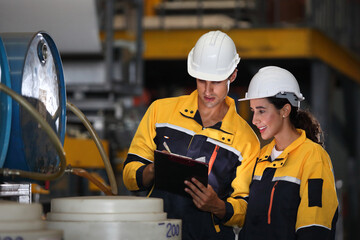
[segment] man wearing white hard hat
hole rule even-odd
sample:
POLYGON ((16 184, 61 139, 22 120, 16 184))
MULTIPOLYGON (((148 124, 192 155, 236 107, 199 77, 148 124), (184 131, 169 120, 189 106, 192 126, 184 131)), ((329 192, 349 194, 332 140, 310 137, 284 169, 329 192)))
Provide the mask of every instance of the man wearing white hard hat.
POLYGON ((245 120, 237 114, 234 100, 227 96, 231 83, 236 79, 237 73, 236 67, 240 60, 234 43, 228 35, 220 31, 211 31, 201 36, 187 57, 188 73, 196 79, 197 89, 189 95, 158 100, 153 102, 145 114, 132 141, 123 171, 123 179, 126 187, 131 191, 144 190, 151 191, 154 180, 154 150, 167 150, 166 145, 173 153, 204 161, 209 165, 208 185, 204 186, 194 178, 185 182, 184 189, 190 195, 186 197, 154 188, 149 197, 161 197, 164 201, 164 209, 168 214, 168 218, 182 219, 182 239, 236 239, 232 226, 243 224, 246 210, 251 173, 260 149, 259 142, 255 134, 245 120))

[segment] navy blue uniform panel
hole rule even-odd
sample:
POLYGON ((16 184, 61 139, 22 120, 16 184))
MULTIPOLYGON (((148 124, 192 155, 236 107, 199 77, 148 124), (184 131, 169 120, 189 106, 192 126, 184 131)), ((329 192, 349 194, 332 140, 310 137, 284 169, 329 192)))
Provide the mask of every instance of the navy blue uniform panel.
POLYGON ((154 141, 157 147, 156 149, 159 150, 166 150, 164 146, 164 142, 166 142, 172 153, 178 154, 181 155, 186 156, 188 146, 193 136, 188 133, 177 130, 172 128, 166 127, 160 127, 156 128, 156 135, 154 139, 154 141))
MULTIPOLYGON (((190 157, 194 159, 205 158, 205 162, 209 163, 211 156, 215 149, 216 145, 208 140, 208 136, 198 135, 192 135, 177 129, 168 127, 160 127, 156 129, 156 136, 153 140, 157 146, 157 150, 166 150, 163 143, 166 142, 172 153, 190 157)), ((230 196, 233 190, 231 187, 231 183, 236 175, 236 168, 242 163, 238 160, 239 156, 234 153, 226 149, 220 147, 213 165, 212 170, 209 176, 209 183, 221 199, 225 199, 230 196)))
POLYGON ((265 239, 283 240, 296 239, 295 227, 298 208, 300 202, 299 191, 300 185, 291 182, 283 181, 273 181, 273 177, 276 170, 275 168, 267 168, 264 172, 260 180, 255 180, 251 183, 247 213, 244 228, 242 232, 242 237, 245 239, 252 239, 256 240, 265 239), (259 231, 260 228, 264 231, 259 231))

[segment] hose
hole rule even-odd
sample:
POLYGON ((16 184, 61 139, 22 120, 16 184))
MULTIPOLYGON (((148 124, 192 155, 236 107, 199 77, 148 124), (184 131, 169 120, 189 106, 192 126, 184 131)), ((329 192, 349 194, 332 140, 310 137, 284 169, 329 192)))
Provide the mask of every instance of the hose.
POLYGON ((15 100, 31 114, 37 121, 43 129, 48 135, 51 141, 54 145, 60 159, 60 163, 59 170, 54 173, 39 173, 20 170, 15 169, 11 169, 1 168, 0 170, 0 174, 6 176, 10 176, 14 175, 17 176, 31 179, 44 181, 49 180, 53 180, 57 179, 63 175, 65 171, 66 165, 65 153, 61 143, 57 135, 54 131, 50 126, 38 112, 27 100, 17 93, 0 82, 0 90, 4 92, 15 100))
MULTIPOLYGON (((0 82, 0 90, 4 92, 10 96, 15 100, 22 106, 37 120, 40 125, 48 135, 55 148, 58 153, 60 160, 60 167, 58 172, 52 173, 39 173, 20 170, 14 169, 0 168, 0 175, 9 176, 15 176, 44 181, 49 180, 56 180, 64 174, 66 167, 66 162, 65 153, 61 143, 57 135, 54 131, 50 126, 38 112, 27 100, 17 93, 0 82)), ((98 136, 90 123, 82 112, 70 102, 67 102, 67 108, 74 112, 80 119, 88 130, 96 145, 99 150, 101 156, 103 160, 109 179, 112 194, 115 195, 118 193, 117 186, 114 174, 112 170, 110 162, 100 141, 98 136)), ((99 184, 94 182, 97 186, 99 184)))
POLYGON ((89 132, 96 145, 103 160, 104 164, 109 180, 111 188, 111 191, 113 195, 117 195, 118 194, 118 190, 116 180, 109 160, 104 149, 99 137, 89 121, 83 113, 74 105, 71 102, 67 101, 67 109, 70 109, 82 122, 89 132))
POLYGON ((117 194, 113 194, 113 192, 109 189, 110 188, 98 180, 88 172, 84 169, 80 168, 72 168, 68 166, 68 167, 66 170, 66 172, 70 172, 78 176, 83 177, 87 179, 93 183, 98 187, 99 187, 101 191, 105 193, 108 196, 112 196, 117 194))

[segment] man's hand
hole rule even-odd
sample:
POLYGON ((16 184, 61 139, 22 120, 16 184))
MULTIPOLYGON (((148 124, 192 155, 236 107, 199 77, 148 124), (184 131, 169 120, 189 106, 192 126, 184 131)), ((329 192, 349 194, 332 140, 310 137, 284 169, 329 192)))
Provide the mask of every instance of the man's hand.
MULTIPOLYGON (((154 162, 146 166, 143 172, 143 184, 146 188, 147 187, 151 186, 154 180, 155 176, 154 162)), ((166 153, 170 153, 168 151, 164 150, 162 150, 162 152, 166 153)))
POLYGON ((149 187, 152 183, 154 179, 155 176, 154 163, 150 163, 152 164, 148 164, 145 168, 143 172, 143 184, 145 187, 149 187))
POLYGON ((185 191, 190 194, 196 207, 203 211, 211 212, 211 213, 215 214, 218 218, 222 219, 225 215, 226 210, 225 206, 225 202, 220 199, 219 198, 216 193, 210 185, 206 187, 200 182, 194 178, 192 178, 191 181, 192 182, 188 181, 183 182, 189 187, 184 189, 186 190, 185 191))

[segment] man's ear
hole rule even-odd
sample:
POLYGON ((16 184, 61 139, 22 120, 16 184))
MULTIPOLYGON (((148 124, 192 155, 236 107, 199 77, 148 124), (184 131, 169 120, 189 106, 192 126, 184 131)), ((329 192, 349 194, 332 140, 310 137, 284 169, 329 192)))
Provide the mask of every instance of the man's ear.
POLYGON ((229 78, 231 84, 234 80, 235 80, 237 76, 237 71, 238 71, 236 68, 229 78))

